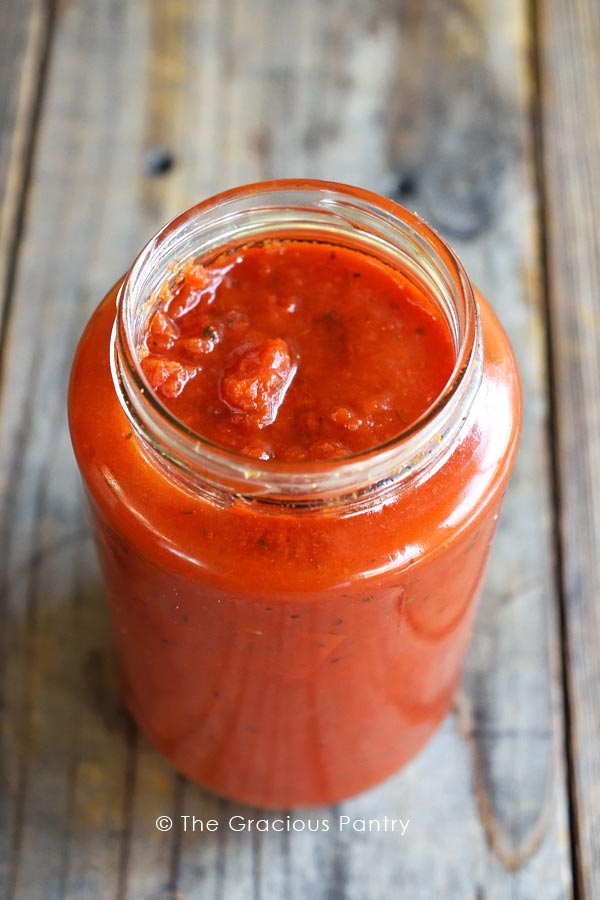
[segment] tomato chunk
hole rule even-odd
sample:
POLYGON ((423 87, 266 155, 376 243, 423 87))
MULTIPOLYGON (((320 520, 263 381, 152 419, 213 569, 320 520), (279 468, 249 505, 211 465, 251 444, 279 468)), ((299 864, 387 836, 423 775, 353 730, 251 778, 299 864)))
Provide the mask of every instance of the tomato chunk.
POLYGON ((219 393, 222 400, 233 410, 252 416, 258 426, 263 427, 274 422, 279 408, 294 375, 295 366, 287 343, 280 339, 268 339, 259 343, 244 345, 232 352, 225 366, 219 382, 219 393))

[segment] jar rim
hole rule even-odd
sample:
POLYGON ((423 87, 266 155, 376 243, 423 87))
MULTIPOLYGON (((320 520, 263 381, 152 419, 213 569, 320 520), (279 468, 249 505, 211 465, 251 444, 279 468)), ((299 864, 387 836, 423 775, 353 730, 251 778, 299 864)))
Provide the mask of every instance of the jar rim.
POLYGON ((439 234, 424 221, 395 202, 364 189, 334 182, 304 179, 279 179, 249 184, 222 192, 191 207, 161 228, 142 249, 120 285, 111 344, 111 371, 119 400, 135 430, 156 457, 184 481, 186 487, 205 493, 301 507, 343 501, 356 503, 363 496, 412 479, 446 455, 452 440, 464 423, 482 378, 483 345, 479 310, 472 286, 458 257, 439 234), (148 319, 149 300, 184 261, 228 248, 233 240, 239 247, 266 235, 277 237, 299 228, 306 241, 331 230, 331 243, 348 241, 411 266, 429 285, 428 293, 444 306, 455 341, 455 366, 445 386, 421 416, 388 441, 340 459, 313 461, 257 460, 217 444, 194 432, 173 415, 145 379, 138 356, 140 328, 148 319))

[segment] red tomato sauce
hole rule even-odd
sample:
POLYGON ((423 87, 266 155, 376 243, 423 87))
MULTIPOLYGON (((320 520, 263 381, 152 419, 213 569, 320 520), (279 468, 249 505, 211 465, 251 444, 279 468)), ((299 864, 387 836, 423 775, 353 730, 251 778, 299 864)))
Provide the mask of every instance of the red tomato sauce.
MULTIPOLYGON (((269 506, 232 495, 229 503, 216 503, 197 485, 175 478, 132 425, 116 393, 109 363, 118 284, 106 297, 85 329, 73 365, 69 401, 70 433, 90 501, 95 536, 105 581, 127 705, 147 737, 180 771, 212 790, 252 804, 282 807, 335 802, 385 778, 414 755, 448 712, 460 675, 485 564, 520 432, 521 398, 516 364, 506 336, 490 306, 478 295, 485 352, 481 384, 461 430, 440 464, 354 515, 338 504, 314 512, 269 506)), ((285 242, 239 250, 203 268, 192 261, 162 291, 139 350, 142 368, 161 401, 193 430, 222 445, 249 455, 299 460, 342 456, 379 445, 416 419, 445 385, 454 362, 451 337, 431 301, 388 267, 354 251, 309 243, 285 242)))
POLYGON ((342 457, 384 444, 414 422, 432 404, 451 376, 455 351, 449 329, 431 301, 414 285, 386 265, 356 250, 309 242, 285 241, 240 249, 222 256, 206 268, 191 260, 173 281, 162 289, 159 305, 149 321, 140 355, 143 373, 169 410, 192 430, 215 443, 260 459, 313 460, 342 457))

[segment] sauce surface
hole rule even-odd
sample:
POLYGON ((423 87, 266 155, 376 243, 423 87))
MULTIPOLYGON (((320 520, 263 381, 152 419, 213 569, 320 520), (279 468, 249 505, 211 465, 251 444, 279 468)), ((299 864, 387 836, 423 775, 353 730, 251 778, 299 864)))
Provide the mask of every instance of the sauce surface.
POLYGON ((191 259, 169 285, 165 285, 146 329, 139 356, 144 375, 167 408, 190 429, 217 444, 258 459, 313 460, 340 458, 373 448, 392 439, 420 417, 440 393, 453 372, 454 350, 450 333, 437 308, 417 287, 387 266, 358 251, 322 243, 281 241, 246 247, 224 254, 206 268, 191 259))

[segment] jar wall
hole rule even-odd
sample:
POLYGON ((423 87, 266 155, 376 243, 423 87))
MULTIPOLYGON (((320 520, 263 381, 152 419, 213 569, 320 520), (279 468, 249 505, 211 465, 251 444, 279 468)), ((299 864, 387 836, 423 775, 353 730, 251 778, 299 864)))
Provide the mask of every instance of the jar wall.
POLYGON ((256 805, 287 806, 332 802, 378 782, 415 754, 447 712, 460 675, 488 551, 517 444, 521 413, 520 389, 514 359, 503 330, 485 301, 480 297, 485 353, 483 379, 468 419, 443 465, 418 481, 401 487, 390 502, 353 516, 303 516, 294 512, 264 513, 244 504, 220 509, 174 482, 149 459, 117 400, 109 368, 109 344, 116 290, 112 290, 92 319, 82 339, 73 368, 70 396, 70 421, 75 452, 90 498, 97 543, 107 588, 127 702, 144 733, 182 772, 215 791, 256 805))

